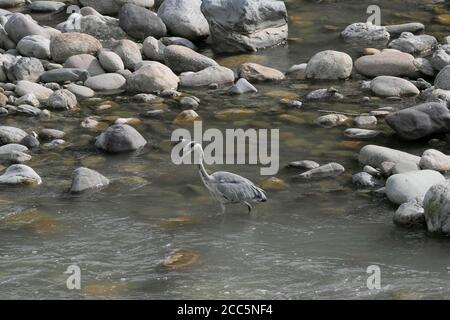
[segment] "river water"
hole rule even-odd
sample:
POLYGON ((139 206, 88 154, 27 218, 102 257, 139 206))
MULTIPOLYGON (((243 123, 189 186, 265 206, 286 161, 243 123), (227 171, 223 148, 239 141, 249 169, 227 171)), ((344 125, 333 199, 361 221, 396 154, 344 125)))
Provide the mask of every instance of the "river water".
MULTIPOLYGON (((42 186, 26 188, 1 187, 0 199, 0 299, 86 298, 203 299, 213 298, 228 299, 254 298, 263 299, 399 299, 450 298, 449 252, 450 246, 448 239, 432 237, 424 231, 399 228, 392 223, 392 215, 396 208, 382 196, 354 189, 351 184, 351 174, 361 171, 356 157, 360 148, 367 144, 378 144, 420 154, 429 147, 426 142, 406 142, 398 140, 382 122, 378 127, 384 134, 369 141, 353 141, 343 135, 345 127, 325 129, 313 124, 322 109, 361 113, 380 107, 414 105, 414 100, 391 101, 375 99, 361 105, 362 94, 357 79, 326 84, 287 80, 282 82, 257 85, 258 94, 230 97, 220 90, 204 90, 184 91, 202 99, 198 112, 205 128, 280 128, 280 164, 282 168, 277 176, 289 184, 288 190, 268 191, 269 202, 258 205, 253 215, 245 215, 246 209, 239 206, 231 207, 225 216, 216 215, 220 208, 209 197, 194 166, 175 166, 170 160, 172 121, 181 108, 169 100, 152 106, 127 102, 124 98, 108 98, 114 107, 100 112, 95 108, 106 101, 85 102, 79 110, 53 114, 51 119, 43 120, 21 117, 7 117, 2 124, 38 131, 44 127, 64 130, 67 134, 64 148, 38 150, 29 164, 44 179, 42 186), (105 127, 118 117, 138 117, 142 122, 135 126, 150 143, 142 152, 117 156, 105 155, 95 149, 93 140, 102 130, 82 129, 79 122, 88 115, 98 115, 105 127), (347 172, 337 178, 304 182, 291 180, 297 171, 284 168, 291 160, 312 159, 322 164, 337 162, 345 166, 347 172), (112 186, 91 195, 71 196, 66 194, 72 171, 81 165, 97 170, 112 180, 112 186), (341 102, 306 103, 301 110, 290 110, 280 103, 280 98, 301 99, 310 90, 332 85, 346 96, 341 102), (180 248, 192 256, 190 267, 168 268, 163 262, 180 248), (81 268, 81 290, 67 290, 65 271, 72 264, 81 268), (256 114, 240 119, 219 119, 216 113, 230 107, 252 109, 256 114), (381 271, 381 290, 368 290, 366 268, 377 264, 381 271), (159 119, 141 116, 152 108, 168 110, 159 119)), ((215 57, 221 64, 234 68, 242 62, 253 61, 286 71, 291 65, 306 62, 316 52, 327 49, 342 50, 357 58, 360 48, 351 48, 340 40, 339 33, 347 24, 367 20, 366 7, 376 3, 382 8, 382 24, 418 21, 424 23, 428 32, 442 40, 449 28, 431 22, 432 15, 446 11, 443 5, 423 5, 424 1, 357 1, 293 1, 286 1, 290 18, 290 42, 285 46, 265 50, 253 55, 215 57)), ((244 176, 260 183, 259 166, 241 165, 208 165, 208 171, 227 170, 244 176)), ((54 24, 49 16, 35 16, 40 22, 54 24)), ((450 148, 446 145, 439 150, 448 153, 450 148)))

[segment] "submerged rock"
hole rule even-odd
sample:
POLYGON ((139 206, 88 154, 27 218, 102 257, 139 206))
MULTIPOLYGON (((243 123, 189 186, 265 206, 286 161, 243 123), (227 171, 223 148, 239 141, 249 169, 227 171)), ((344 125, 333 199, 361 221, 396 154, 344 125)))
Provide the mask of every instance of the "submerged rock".
POLYGON ((377 130, 364 129, 356 128, 350 128, 345 130, 344 135, 350 138, 357 139, 370 139, 375 137, 379 135, 381 132, 377 130))
POLYGON ((302 160, 300 161, 294 161, 289 163, 288 166, 288 167, 303 170, 308 170, 320 167, 320 166, 317 162, 309 160, 302 160))
POLYGON ((103 131, 96 141, 96 147, 105 151, 115 153, 134 151, 144 147, 148 143, 137 130, 130 126, 126 124, 116 124, 103 131))
POLYGON ((328 88, 318 89, 308 93, 305 98, 308 100, 330 100, 328 99, 338 100, 343 99, 343 95, 342 94, 338 92, 338 90, 332 87, 328 88))
POLYGON ((230 94, 239 95, 239 94, 252 93, 258 92, 258 90, 250 83, 245 79, 244 78, 240 78, 228 91, 230 94))
POLYGON ((443 182, 445 179, 439 172, 431 170, 421 170, 417 171, 412 171, 393 175, 386 180, 386 194, 390 201, 397 204, 401 204, 406 203, 412 200, 417 200, 422 202, 429 188, 436 184, 443 182))
POLYGON ((72 183, 69 192, 72 193, 80 193, 88 191, 91 191, 102 188, 109 185, 110 181, 105 177, 96 171, 88 168, 80 167, 73 172, 72 179, 72 183))
POLYGON ((307 179, 323 178, 332 177, 336 177, 340 175, 345 172, 345 168, 341 165, 333 162, 310 170, 303 173, 295 177, 297 177, 307 179))
POLYGON ((356 187, 363 188, 371 188, 380 187, 384 185, 384 181, 378 178, 377 178, 370 174, 365 172, 359 172, 361 173, 354 174, 352 177, 352 182, 356 187))
POLYGON ((389 42, 390 35, 386 28, 387 27, 379 26, 369 23, 364 23, 360 22, 358 23, 354 23, 346 27, 341 33, 342 38, 346 41, 349 42, 364 44, 380 43, 380 44, 389 42))
POLYGON ((316 121, 316 123, 323 127, 329 128, 341 125, 347 122, 350 119, 346 116, 341 114, 330 114, 319 117, 316 121))

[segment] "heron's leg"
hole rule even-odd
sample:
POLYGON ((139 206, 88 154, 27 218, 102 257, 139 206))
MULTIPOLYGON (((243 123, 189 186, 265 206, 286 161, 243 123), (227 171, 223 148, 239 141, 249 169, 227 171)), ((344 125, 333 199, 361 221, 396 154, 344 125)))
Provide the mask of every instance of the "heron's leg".
POLYGON ((248 213, 251 214, 252 210, 252 206, 247 202, 245 202, 243 203, 247 206, 248 210, 248 213))

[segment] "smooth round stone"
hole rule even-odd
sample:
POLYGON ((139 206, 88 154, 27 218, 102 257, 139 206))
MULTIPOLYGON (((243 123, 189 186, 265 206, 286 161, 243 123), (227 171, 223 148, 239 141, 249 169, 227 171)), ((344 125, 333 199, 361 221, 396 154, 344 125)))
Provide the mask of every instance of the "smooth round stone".
POLYGON ((137 130, 130 126, 126 124, 116 124, 103 131, 96 141, 96 147, 105 151, 110 152, 116 153, 123 152, 135 151, 144 147, 148 143, 137 130))
POLYGON ((320 166, 317 162, 309 160, 302 160, 300 161, 294 161, 289 163, 288 166, 288 167, 303 170, 308 170, 320 167, 320 166))
POLYGON ((430 149, 423 152, 419 165, 422 169, 427 169, 434 170, 442 172, 450 171, 450 157, 447 155, 437 150, 431 149, 430 149))
POLYGON ((393 220, 395 224, 402 226, 421 226, 425 225, 425 220, 424 209, 421 204, 414 200, 409 202, 402 204, 396 211, 393 216, 393 220))
POLYGON ((42 180, 40 176, 30 167, 22 164, 16 164, 7 168, 4 174, 0 176, 0 184, 41 184, 42 180))
POLYGON ((66 89, 73 93, 78 99, 86 99, 91 98, 95 96, 95 92, 91 89, 87 87, 75 84, 69 84, 66 89))
POLYGON ((316 54, 310 59, 307 65, 306 72, 306 77, 309 79, 316 79, 329 80, 344 79, 348 78, 351 74, 353 67, 353 62, 351 57, 347 54, 342 52, 327 50, 328 51, 323 51, 316 54))
POLYGON ((36 12, 55 12, 61 10, 65 7, 65 3, 61 2, 53 1, 33 1, 28 7, 31 11, 36 12))
POLYGON ((375 130, 374 130, 355 128, 350 128, 345 130, 344 135, 350 138, 361 139, 369 139, 373 138, 377 136, 382 132, 375 130))
POLYGON ((259 91, 247 80, 243 78, 241 78, 227 91, 231 94, 236 95, 248 93, 255 93, 259 91))
POLYGON ((379 96, 384 97, 395 97, 412 96, 420 94, 420 92, 416 86, 409 81, 402 78, 389 76, 378 76, 370 82, 370 87, 373 93, 379 96))
POLYGON ((341 165, 333 162, 310 170, 303 173, 297 176, 297 177, 305 179, 325 178, 332 177, 336 177, 340 175, 345 172, 345 168, 341 165))
POLYGON ((120 70, 124 70, 124 64, 120 56, 115 53, 111 51, 101 50, 98 55, 98 58, 101 65, 107 72, 116 72, 120 70))
POLYGON ((8 126, 0 126, 0 145, 2 145, 14 143, 20 143, 24 137, 25 138, 28 134, 23 130, 19 128, 8 126))
POLYGON ((414 57, 413 55, 392 49, 385 49, 379 53, 371 55, 366 55, 357 59, 355 62, 355 68, 357 72, 368 77, 387 76, 396 76, 400 77, 404 76, 413 77, 417 76, 417 69, 414 63, 414 57))
POLYGON ((110 183, 109 179, 105 177, 96 171, 85 167, 80 167, 73 172, 72 177, 72 183, 69 192, 72 193, 80 193, 88 191, 93 191, 108 186, 110 183))
POLYGON ((126 83, 126 79, 122 76, 118 74, 114 73, 108 73, 88 78, 85 83, 85 87, 86 86, 96 92, 103 93, 115 92, 124 90, 126 83))

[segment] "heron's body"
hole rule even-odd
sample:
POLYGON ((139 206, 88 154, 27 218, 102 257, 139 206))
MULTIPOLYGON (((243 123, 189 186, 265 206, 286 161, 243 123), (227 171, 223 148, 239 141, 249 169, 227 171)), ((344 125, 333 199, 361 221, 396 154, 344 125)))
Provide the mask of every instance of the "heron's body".
POLYGON ((255 202, 263 202, 268 201, 264 191, 249 180, 236 174, 223 171, 216 172, 210 175, 207 172, 203 164, 203 150, 199 144, 195 144, 193 148, 194 152, 199 152, 200 156, 198 166, 200 176, 205 186, 213 197, 215 199, 220 203, 223 214, 225 211, 225 204, 245 204, 251 213, 252 208, 250 203, 255 202))

